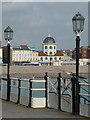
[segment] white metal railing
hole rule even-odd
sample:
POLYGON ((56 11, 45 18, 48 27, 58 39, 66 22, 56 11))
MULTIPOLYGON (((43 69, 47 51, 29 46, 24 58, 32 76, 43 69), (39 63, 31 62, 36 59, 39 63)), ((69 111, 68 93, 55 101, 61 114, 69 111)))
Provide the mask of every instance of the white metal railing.
POLYGON ((86 83, 79 83, 79 85, 86 86, 90 86, 90 84, 86 83))
POLYGON ((90 96, 90 94, 87 94, 79 93, 80 96, 90 96))
MULTIPOLYGON (((35 83, 33 84, 37 83, 35 84, 41 83, 45 83, 46 85, 46 80, 42 79, 44 80, 37 80, 27 79, 19 78, 21 79, 18 78, 10 77, 10 86, 9 84, 10 88, 16 88, 18 91, 18 93, 14 93, 18 96, 17 101, 16 103, 20 103, 20 99, 22 95, 21 94, 21 90, 23 90, 28 91, 27 95, 29 92, 29 102, 28 106, 35 107, 45 107, 46 105, 45 106, 46 102, 45 104, 46 97, 38 97, 38 96, 34 98, 31 94, 32 94, 32 91, 46 91, 46 88, 44 88, 48 86, 44 85, 43 89, 42 87, 40 88, 32 88, 32 84, 35 83), (40 101, 41 101, 40 104, 37 102, 37 98, 39 102, 40 101), (25 84, 27 81, 27 85, 25 86, 24 82, 25 84), (11 82, 13 81, 16 83, 11 82)), ((6 86, 7 88, 7 83, 4 83, 2 82, 5 81, 7 82, 7 77, 1 77, 0 79, 1 81, 0 86, 6 86)), ((11 91, 10 94, 12 93, 11 91)), ((1 89, 2 91, 2 88, 1 89)), ((7 90, 6 91, 7 93, 7 90)))

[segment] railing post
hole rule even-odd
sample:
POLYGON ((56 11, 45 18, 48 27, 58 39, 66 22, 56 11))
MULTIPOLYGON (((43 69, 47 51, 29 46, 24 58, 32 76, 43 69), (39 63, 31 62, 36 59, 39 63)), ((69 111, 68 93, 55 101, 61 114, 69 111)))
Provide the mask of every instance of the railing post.
POLYGON ((17 104, 21 103, 20 102, 20 95, 21 91, 20 88, 21 84, 21 80, 19 78, 18 80, 18 99, 16 103, 17 104))
POLYGON ((58 80, 58 88, 57 86, 58 92, 58 109, 61 110, 61 80, 62 78, 61 73, 58 73, 57 82, 58 80))
POLYGON ((29 82, 29 87, 30 85, 29 90, 29 102, 28 107, 31 107, 31 103, 32 95, 32 84, 31 80, 33 79, 30 79, 29 82))
POLYGON ((10 101, 10 43, 8 43, 7 46, 8 55, 7 58, 7 101, 10 101))
POLYGON ((80 90, 79 81, 79 76, 78 78, 79 74, 79 60, 80 56, 79 52, 80 42, 80 36, 77 36, 76 39, 76 107, 75 105, 76 109, 77 110, 75 110, 77 115, 79 115, 80 110, 79 105, 80 107, 80 98, 79 94, 80 90))
MULTIPOLYGON (((76 114, 79 115, 80 113, 80 97, 79 92, 80 94, 80 87, 78 79, 77 81, 76 82, 76 114)), ((78 78, 76 78, 77 80, 78 78)))
POLYGON ((11 78, 7 79, 7 101, 10 101, 10 97, 11 87, 10 88, 11 83, 11 79, 9 79, 11 78))
POLYGON ((46 80, 45 85, 45 90, 46 88, 45 92, 46 102, 46 109, 48 106, 48 90, 47 92, 48 88, 47 89, 48 85, 47 83, 48 77, 48 73, 46 71, 44 79, 46 80))
POLYGON ((76 108, 75 110, 76 106, 76 97, 75 93, 76 89, 75 90, 76 86, 75 88, 76 84, 74 83, 76 83, 76 79, 73 73, 72 75, 71 81, 72 85, 72 114, 74 114, 75 116, 76 112, 76 108))

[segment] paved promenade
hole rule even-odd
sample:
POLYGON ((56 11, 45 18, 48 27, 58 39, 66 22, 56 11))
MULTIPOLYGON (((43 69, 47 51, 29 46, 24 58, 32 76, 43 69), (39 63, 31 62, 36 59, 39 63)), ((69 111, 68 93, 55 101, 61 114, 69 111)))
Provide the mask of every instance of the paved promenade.
MULTIPOLYGON (((77 118, 77 120, 81 119, 86 120, 87 118, 79 116, 75 116, 68 113, 62 112, 58 110, 55 110, 47 108, 38 109, 28 108, 24 106, 15 104, 15 103, 4 101, 2 101, 2 118, 77 118)), ((1 105, 1 101, 0 99, 0 103, 1 105)))

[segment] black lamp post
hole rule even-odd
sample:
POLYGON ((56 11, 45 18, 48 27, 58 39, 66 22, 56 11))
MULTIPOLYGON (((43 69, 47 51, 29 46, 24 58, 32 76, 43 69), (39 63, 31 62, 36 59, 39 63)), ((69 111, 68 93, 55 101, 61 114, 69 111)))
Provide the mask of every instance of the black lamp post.
POLYGON ((75 93, 76 99, 76 103, 75 108, 76 106, 75 110, 77 115, 79 115, 79 110, 80 112, 79 108, 80 98, 79 94, 80 90, 78 78, 79 74, 79 54, 80 40, 80 35, 82 31, 83 31, 85 18, 78 12, 72 19, 73 29, 73 30, 76 34, 76 82, 75 80, 76 84, 76 88, 75 93))
POLYGON ((7 101, 11 100, 10 99, 10 75, 9 71, 10 65, 10 40, 12 40, 13 34, 13 30, 8 26, 4 31, 4 37, 7 42, 7 101))

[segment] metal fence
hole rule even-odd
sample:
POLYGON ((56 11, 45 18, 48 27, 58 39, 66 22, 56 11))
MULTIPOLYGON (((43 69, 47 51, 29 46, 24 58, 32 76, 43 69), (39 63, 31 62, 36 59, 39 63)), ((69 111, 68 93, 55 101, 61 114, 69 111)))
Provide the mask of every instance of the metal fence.
MULTIPOLYGON (((28 99, 26 104, 27 104, 28 107, 46 107, 46 97, 47 99, 46 95, 48 95, 44 93, 46 93, 46 86, 47 88, 46 83, 47 83, 46 80, 42 79, 44 80, 40 80, 24 79, 20 79, 11 77, 10 80, 10 101, 16 102, 18 104, 22 104, 21 100, 22 102, 22 98, 24 102, 26 97, 26 99, 28 99), (40 85, 39 86, 39 88, 37 84, 40 84, 44 83, 42 88, 41 86, 40 88, 40 85), (42 93, 42 90, 43 92, 44 90, 43 95, 41 93, 41 95, 39 94, 38 93, 38 91, 42 93), (34 96, 37 94, 38 94, 38 95, 39 96, 34 96), (33 85, 34 83, 34 87, 33 85), (37 92, 36 94, 35 92, 36 92, 37 92)), ((2 100, 3 99, 6 99, 7 101, 7 78, 1 78, 0 82, 1 81, 0 85, 1 95, 2 100)))
MULTIPOLYGON (((18 104, 22 104, 28 106, 26 107, 40 108, 44 107, 43 108, 47 107, 57 109, 68 112, 75 114, 76 97, 76 93, 74 88, 76 84, 75 82, 72 82, 72 79, 74 80, 74 78, 69 79, 63 79, 60 73, 59 74, 57 77, 58 78, 53 78, 53 81, 50 77, 49 79, 48 73, 45 73, 45 75, 44 79, 34 79, 36 80, 28 79, 20 79, 12 77, 10 77, 10 101, 12 101, 18 104)), ((79 106, 80 111, 80 115, 90 116, 88 112, 88 114, 85 114, 85 111, 88 111, 88 107, 90 107, 90 96, 89 87, 90 85, 86 79, 79 79, 79 85, 78 83, 80 90, 79 96, 80 100, 79 106), (83 109, 84 107, 84 111, 83 109)), ((7 78, 3 77, 1 77, 0 80, 0 88, 1 98, 7 100, 7 78)))

